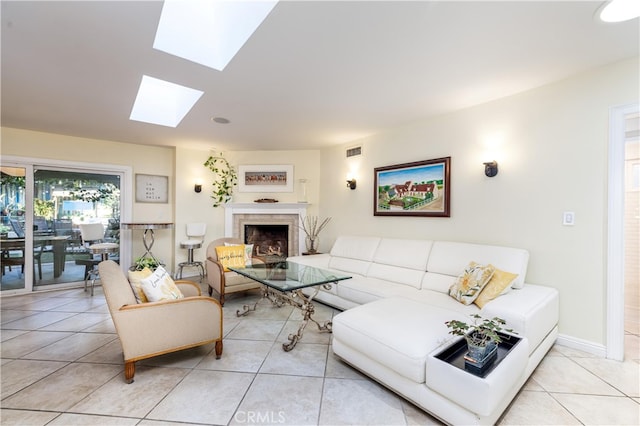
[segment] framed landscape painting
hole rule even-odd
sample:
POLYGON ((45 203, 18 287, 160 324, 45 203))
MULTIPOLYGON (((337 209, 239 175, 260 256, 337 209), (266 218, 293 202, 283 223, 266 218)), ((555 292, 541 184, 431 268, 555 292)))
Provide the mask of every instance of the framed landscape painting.
POLYGON ((239 165, 239 171, 238 188, 239 192, 293 192, 293 165, 239 165))
POLYGON ((451 157, 442 158, 375 168, 374 173, 374 216, 415 216, 438 217, 450 217, 450 167, 451 157))

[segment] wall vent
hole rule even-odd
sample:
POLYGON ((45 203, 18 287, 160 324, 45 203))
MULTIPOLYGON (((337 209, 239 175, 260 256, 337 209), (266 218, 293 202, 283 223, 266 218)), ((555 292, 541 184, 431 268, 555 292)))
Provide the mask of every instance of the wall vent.
POLYGON ((346 157, 348 158, 350 157, 362 155, 362 146, 360 146, 356 147, 348 148, 346 151, 346 157))

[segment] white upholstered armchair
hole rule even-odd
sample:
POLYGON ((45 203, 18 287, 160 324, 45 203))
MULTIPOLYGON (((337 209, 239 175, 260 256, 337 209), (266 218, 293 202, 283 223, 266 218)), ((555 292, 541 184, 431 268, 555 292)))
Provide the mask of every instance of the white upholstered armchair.
MULTIPOLYGON (((226 237, 214 240, 207 246, 207 257, 206 262, 208 289, 209 295, 213 295, 214 289, 219 296, 220 304, 224 306, 225 295, 229 293, 244 291, 261 287, 259 283, 253 280, 238 274, 232 271, 224 272, 224 267, 218 260, 216 251, 216 247, 225 245, 225 243, 230 244, 243 244, 242 239, 226 237)), ((260 262, 260 260, 253 258, 253 262, 260 262)))
POLYGON ((221 306, 215 299, 200 295, 200 287, 192 282, 179 280, 175 283, 185 297, 181 299, 142 303, 137 303, 134 293, 127 278, 118 264, 111 260, 99 263, 99 273, 108 307, 123 349, 124 359, 125 380, 129 383, 133 381, 136 361, 180 350, 215 342, 216 357, 220 358, 222 351, 223 323, 221 306))

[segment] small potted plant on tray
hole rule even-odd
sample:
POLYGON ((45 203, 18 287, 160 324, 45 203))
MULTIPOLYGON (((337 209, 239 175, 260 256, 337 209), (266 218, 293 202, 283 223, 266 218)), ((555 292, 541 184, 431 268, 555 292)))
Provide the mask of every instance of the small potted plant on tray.
POLYGON ((502 340, 504 336, 510 337, 502 332, 513 332, 512 329, 502 328, 506 324, 506 320, 496 317, 490 319, 484 318, 478 314, 470 314, 473 319, 472 325, 464 321, 454 320, 446 321, 445 325, 450 329, 449 334, 460 336, 464 337, 467 343, 468 351, 465 360, 477 364, 481 365, 486 362, 491 362, 499 344, 502 340))

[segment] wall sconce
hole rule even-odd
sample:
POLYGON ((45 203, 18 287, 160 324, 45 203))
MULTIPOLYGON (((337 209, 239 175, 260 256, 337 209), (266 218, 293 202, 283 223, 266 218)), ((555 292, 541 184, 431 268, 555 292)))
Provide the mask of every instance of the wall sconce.
POLYGON ((196 193, 200 193, 202 190, 202 184, 198 181, 197 180, 194 186, 194 190, 196 193))
POLYGON ((498 173, 498 164, 495 160, 490 162, 484 162, 485 168, 484 172, 486 177, 495 177, 498 173))
POLYGON ((351 189, 351 190, 355 190, 356 188, 356 179, 354 178, 350 178, 352 179, 347 179, 347 187, 351 189))

